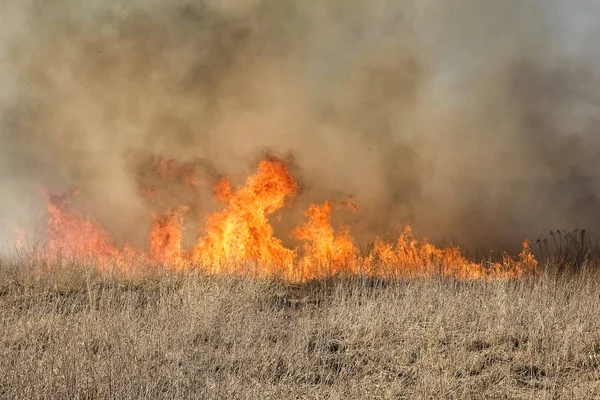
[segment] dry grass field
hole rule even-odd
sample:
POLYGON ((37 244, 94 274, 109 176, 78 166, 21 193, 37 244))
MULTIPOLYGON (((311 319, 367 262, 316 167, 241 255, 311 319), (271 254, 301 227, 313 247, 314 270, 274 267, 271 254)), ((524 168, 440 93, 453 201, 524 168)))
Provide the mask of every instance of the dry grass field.
POLYGON ((600 243, 585 232, 600 233, 600 50, 600 0, 525 1, 259 0, 0 0, 0 400, 73 399, 395 400, 478 399, 600 400, 600 243))
POLYGON ((547 273, 540 277, 510 281, 464 282, 436 277, 390 282, 357 277, 313 281, 302 285, 269 280, 252 280, 239 277, 206 277, 199 274, 155 273, 134 278, 99 275, 80 267, 62 267, 43 273, 5 262, 0 271, 0 399, 139 399, 144 398, 259 399, 600 399, 600 275, 589 272, 560 276, 547 273))

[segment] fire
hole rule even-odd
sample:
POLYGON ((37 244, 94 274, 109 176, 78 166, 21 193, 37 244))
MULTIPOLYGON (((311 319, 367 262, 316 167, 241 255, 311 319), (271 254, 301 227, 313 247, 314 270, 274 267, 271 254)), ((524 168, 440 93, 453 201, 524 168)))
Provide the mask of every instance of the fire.
POLYGON ((229 181, 223 179, 215 187, 216 197, 226 205, 226 209, 210 216, 206 222, 205 236, 200 239, 195 250, 194 260, 212 272, 216 273, 227 270, 245 270, 253 266, 251 273, 289 275, 295 256, 295 251, 285 248, 280 240, 274 237, 273 229, 267 217, 284 206, 286 198, 293 196, 297 190, 297 185, 287 168, 281 161, 273 160, 260 162, 257 174, 249 178, 245 186, 233 193, 229 181))
POLYGON ((303 277, 330 275, 337 275, 341 273, 357 273, 358 250, 350 236, 349 229, 344 226, 339 236, 335 236, 331 223, 332 204, 328 201, 322 205, 312 205, 304 214, 310 219, 304 226, 296 229, 292 234, 297 238, 305 241, 304 249, 305 253, 299 265, 303 277))
POLYGON ((116 256, 120 253, 114 246, 110 237, 104 229, 77 211, 70 208, 65 196, 58 196, 45 194, 48 219, 47 228, 49 238, 45 254, 47 259, 55 257, 63 257, 82 261, 105 260, 116 256))
MULTIPOLYGON (((241 273, 256 276, 275 276, 292 281, 303 281, 328 276, 360 274, 388 278, 440 275, 460 279, 486 279, 517 278, 537 270, 538 264, 526 240, 520 254, 514 258, 504 254, 501 262, 488 264, 472 261, 463 255, 458 247, 439 248, 426 240, 416 239, 409 225, 401 232, 395 244, 377 239, 369 255, 361 255, 348 227, 342 227, 336 232, 331 224, 332 203, 328 201, 322 204, 310 206, 305 213, 307 221, 291 232, 292 237, 303 242, 303 247, 288 249, 275 234, 269 219, 274 213, 287 205, 297 192, 298 186, 286 165, 278 159, 268 159, 259 163, 257 174, 248 178, 245 185, 234 190, 228 180, 221 180, 214 186, 215 196, 223 205, 222 209, 208 216, 194 248, 186 250, 183 244, 183 216, 189 208, 181 206, 162 213, 152 213, 153 223, 149 238, 149 253, 136 250, 127 245, 120 249, 116 247, 110 236, 101 226, 70 207, 65 196, 45 195, 48 219, 47 224, 48 239, 46 257, 68 257, 97 264, 104 268, 111 262, 126 270, 141 263, 159 265, 175 270, 198 269, 210 274, 227 273, 241 273)), ((193 167, 184 164, 177 174, 191 188, 196 187, 193 167)), ((176 167, 173 161, 161 160, 154 170, 155 174, 163 176, 176 167)), ((352 198, 339 204, 341 208, 359 212, 358 204, 352 198)), ((152 187, 150 201, 156 194, 156 189, 152 187)))
POLYGON ((537 267, 537 262, 530 249, 528 240, 524 242, 519 258, 515 260, 508 255, 504 254, 502 263, 495 263, 487 266, 472 261, 462 255, 459 247, 438 248, 426 240, 420 241, 414 238, 411 227, 407 226, 400 235, 395 248, 391 244, 379 241, 375 245, 375 250, 367 259, 367 264, 374 268, 377 275, 390 276, 411 276, 439 274, 445 276, 450 276, 458 279, 507 278, 518 278, 528 272, 534 271, 537 267))
POLYGON ((179 269, 183 268, 185 264, 182 249, 182 245, 183 231, 182 227, 183 223, 183 217, 174 209, 163 215, 152 214, 154 221, 150 236, 150 250, 152 259, 159 263, 179 269))

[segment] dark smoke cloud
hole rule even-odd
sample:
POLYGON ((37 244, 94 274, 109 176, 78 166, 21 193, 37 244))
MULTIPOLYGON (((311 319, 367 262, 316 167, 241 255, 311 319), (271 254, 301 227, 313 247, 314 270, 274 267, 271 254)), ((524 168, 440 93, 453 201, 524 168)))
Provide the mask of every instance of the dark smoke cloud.
MULTIPOLYGON (((81 206, 122 241, 143 243, 150 210, 180 203, 194 204, 191 212, 198 221, 215 207, 210 187, 220 175, 241 184, 265 152, 289 158, 302 187, 295 209, 328 199, 340 201, 351 195, 363 206, 360 214, 342 213, 335 218, 350 223, 362 244, 377 236, 395 235, 400 225, 410 221, 419 233, 432 239, 483 248, 514 245, 527 236, 535 238, 554 228, 585 228, 600 231, 598 168, 600 137, 597 133, 598 56, 592 44, 600 11, 591 1, 453 1, 400 2, 388 0, 277 1, 66 1, 0 2, 6 24, 0 28, 0 80, 2 84, 0 124, 0 222, 3 226, 0 237, 10 242, 13 225, 33 227, 44 210, 36 194, 41 186, 58 192, 78 188, 82 191, 81 206), (158 206, 150 206, 140 193, 145 184, 159 184, 149 171, 159 158, 172 158, 198 169, 198 187, 192 192, 175 183, 162 183, 164 196, 158 206)), ((301 220, 301 215, 289 215, 289 226, 301 220)))

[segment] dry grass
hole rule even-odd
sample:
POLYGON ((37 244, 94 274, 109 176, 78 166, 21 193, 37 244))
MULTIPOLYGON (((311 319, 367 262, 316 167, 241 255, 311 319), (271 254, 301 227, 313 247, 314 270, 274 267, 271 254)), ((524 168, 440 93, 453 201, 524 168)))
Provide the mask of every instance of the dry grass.
POLYGON ((126 399, 130 398, 333 399, 585 399, 600 398, 600 279, 594 274, 582 272, 577 277, 559 278, 547 276, 514 282, 459 282, 434 278, 400 282, 383 282, 357 278, 318 281, 303 285, 289 285, 273 281, 253 281, 241 278, 207 278, 196 274, 151 276, 129 279, 101 276, 76 268, 41 275, 4 264, 0 276, 0 398, 93 398, 126 399))

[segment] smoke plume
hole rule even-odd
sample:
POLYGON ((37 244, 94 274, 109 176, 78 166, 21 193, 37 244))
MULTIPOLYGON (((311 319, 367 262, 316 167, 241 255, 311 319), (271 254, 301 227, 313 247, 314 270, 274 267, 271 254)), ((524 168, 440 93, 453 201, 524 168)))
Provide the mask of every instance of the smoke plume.
MULTIPOLYGON (((360 0, 250 0, 160 1, 156 0, 18 1, 0 1, 3 23, 0 27, 0 168, 0 240, 10 243, 14 227, 35 228, 43 211, 39 193, 42 187, 58 193, 79 189, 81 206, 121 241, 143 243, 151 207, 143 196, 144 187, 158 184, 152 171, 160 160, 174 159, 179 168, 193 168, 198 177, 193 190, 163 181, 161 202, 172 205, 189 204, 198 223, 215 207, 211 187, 219 177, 228 176, 239 185, 256 166, 256 162, 267 153, 288 159, 302 188, 295 205, 301 212, 309 203, 353 197, 362 208, 358 215, 340 212, 339 219, 350 225, 361 242, 396 234, 400 225, 410 222, 420 235, 473 248, 511 247, 526 237, 539 238, 551 229, 585 228, 600 233, 600 204, 598 112, 598 55, 594 47, 600 11, 593 1, 492 0, 422 1, 360 0)), ((298 213, 288 217, 294 223, 303 217, 298 213)))

